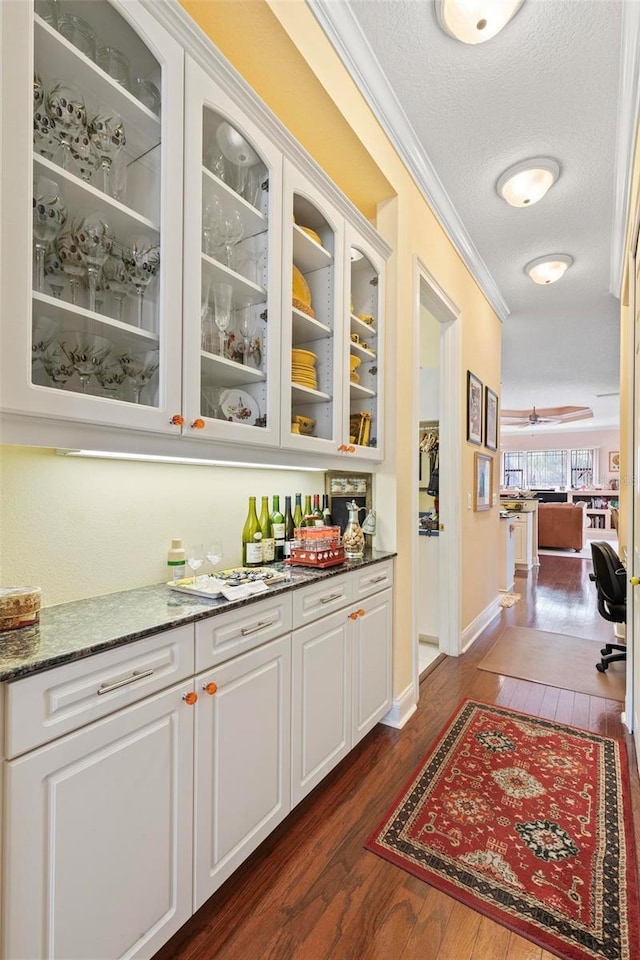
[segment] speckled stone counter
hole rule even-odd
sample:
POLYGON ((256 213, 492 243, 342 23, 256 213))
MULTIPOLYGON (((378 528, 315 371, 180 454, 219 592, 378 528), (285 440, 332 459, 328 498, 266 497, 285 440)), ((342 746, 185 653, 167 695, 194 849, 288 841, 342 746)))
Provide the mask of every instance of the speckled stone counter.
POLYGON ((269 588, 269 593, 238 600, 195 598, 172 590, 164 583, 41 609, 39 626, 0 634, 0 680, 12 680, 100 652, 150 635, 213 616, 241 606, 260 602, 270 595, 293 590, 394 557, 394 552, 374 551, 361 560, 349 561, 339 566, 321 571, 301 567, 273 566, 286 574, 287 579, 269 588))

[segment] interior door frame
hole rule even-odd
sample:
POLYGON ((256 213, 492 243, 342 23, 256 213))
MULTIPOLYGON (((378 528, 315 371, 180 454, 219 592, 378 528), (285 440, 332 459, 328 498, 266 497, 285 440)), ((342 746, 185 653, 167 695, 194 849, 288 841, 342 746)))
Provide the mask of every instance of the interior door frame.
POLYGON ((627 482, 630 487, 626 500, 627 509, 625 526, 627 551, 626 562, 627 573, 626 666, 626 685, 625 708, 622 717, 623 723, 634 736, 637 757, 640 757, 640 723, 637 714, 636 697, 640 701, 640 659, 635 655, 636 621, 640 620, 640 604, 636 604, 635 590, 630 583, 630 578, 640 576, 640 564, 638 557, 640 546, 636 532, 640 522, 640 486, 638 445, 640 441, 640 397, 638 393, 638 382, 640 378, 640 349, 640 326, 636 321, 636 313, 640 308, 636 278, 640 263, 640 207, 635 213, 628 262, 628 303, 627 365, 629 415, 623 440, 625 453, 624 464, 626 476, 621 476, 621 484, 627 482))
MULTIPOLYGON (((461 472, 461 456, 460 433, 462 392, 460 386, 461 324, 460 311, 438 283, 420 258, 415 254, 413 270, 413 343, 420 344, 420 305, 425 305, 440 324, 439 391, 440 425, 439 431, 440 447, 445 454, 439 458, 440 516, 440 532, 438 545, 441 582, 446 585, 439 598, 438 635, 440 652, 454 657, 461 653, 461 527, 458 507, 461 472)), ((412 458, 412 514, 415 518, 411 542, 413 579, 412 592, 413 670, 416 703, 419 697, 419 644, 418 621, 419 571, 418 495, 419 453, 416 441, 412 458)), ((417 427, 420 417, 419 351, 417 351, 413 371, 413 422, 417 427)))

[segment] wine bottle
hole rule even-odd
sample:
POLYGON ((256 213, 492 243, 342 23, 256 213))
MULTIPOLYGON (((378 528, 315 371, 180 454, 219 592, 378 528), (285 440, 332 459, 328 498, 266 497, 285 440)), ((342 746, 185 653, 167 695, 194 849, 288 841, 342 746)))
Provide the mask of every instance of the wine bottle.
POLYGON ((324 523, 327 526, 333 526, 333 519, 330 508, 328 495, 324 493, 322 504, 322 511, 324 523))
POLYGON ((262 541, 262 534, 256 511, 256 497, 249 497, 249 508, 242 535, 242 561, 244 566, 257 566, 261 565, 263 561, 262 541))
POLYGON ((302 526, 311 526, 315 525, 315 519, 313 518, 312 509, 311 495, 305 495, 304 508, 303 513, 302 526))
POLYGON ((294 527, 297 528, 301 527, 303 518, 301 502, 301 494, 295 494, 295 504, 294 511, 293 515, 294 527))
POLYGON ((285 520, 284 524, 285 528, 284 551, 285 559, 291 555, 291 542, 294 538, 294 519, 291 510, 291 496, 285 496, 285 520))
POLYGON ((273 495, 273 508, 270 518, 275 547, 275 561, 281 561, 284 559, 285 529, 285 519, 280 509, 279 500, 279 496, 273 495))
POLYGON ((272 529, 268 505, 268 497, 263 496, 262 501, 261 512, 259 520, 260 528, 262 535, 262 559, 264 563, 270 563, 274 561, 275 553, 275 543, 273 537, 272 529))
POLYGON ((322 510, 320 506, 320 498, 319 494, 313 494, 313 502, 312 515, 315 519, 314 518, 314 522, 316 526, 320 526, 324 525, 324 520, 322 510))

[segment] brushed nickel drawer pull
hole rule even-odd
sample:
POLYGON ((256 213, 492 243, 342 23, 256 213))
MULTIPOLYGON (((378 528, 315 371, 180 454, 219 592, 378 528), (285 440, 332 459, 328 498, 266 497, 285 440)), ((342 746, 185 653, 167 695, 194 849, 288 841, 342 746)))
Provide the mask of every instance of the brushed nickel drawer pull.
POLYGON ((342 593, 335 593, 328 596, 320 599, 320 604, 325 604, 333 601, 342 598, 342 593))
POLYGON ((142 679, 150 677, 154 674, 154 669, 140 672, 135 672, 130 676, 121 680, 108 684, 103 684, 97 691, 97 695, 102 695, 125 686, 142 679))
POLYGON ((375 583, 380 582, 387 579, 387 575, 383 574, 371 579, 370 581, 371 583, 375 583))
POLYGON ((268 621, 260 621, 255 625, 251 627, 247 628, 242 628, 241 631, 242 636, 246 636, 259 630, 272 625, 277 622, 274 620, 270 620, 268 621))

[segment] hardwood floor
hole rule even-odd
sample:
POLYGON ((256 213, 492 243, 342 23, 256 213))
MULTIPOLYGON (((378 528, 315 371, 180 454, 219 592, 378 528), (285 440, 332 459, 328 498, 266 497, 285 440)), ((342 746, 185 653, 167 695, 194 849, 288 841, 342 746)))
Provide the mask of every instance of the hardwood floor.
MULTIPOLYGON (((480 671, 476 666, 507 623, 606 641, 612 636, 612 627, 597 614, 594 585, 588 580, 589 560, 544 556, 539 572, 517 577, 516 588, 523 600, 500 614, 461 658, 446 658, 422 681, 419 709, 401 731, 378 725, 324 782, 305 799, 255 853, 156 956, 155 960, 553 960, 552 955, 362 848, 364 840, 462 698, 470 696, 583 727, 608 736, 625 737, 630 757, 634 748, 620 721, 621 703, 480 671)), ((636 763, 631 762, 635 835, 640 838, 640 788, 636 763)))

